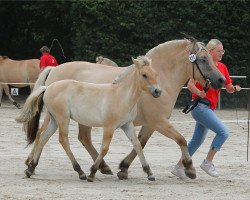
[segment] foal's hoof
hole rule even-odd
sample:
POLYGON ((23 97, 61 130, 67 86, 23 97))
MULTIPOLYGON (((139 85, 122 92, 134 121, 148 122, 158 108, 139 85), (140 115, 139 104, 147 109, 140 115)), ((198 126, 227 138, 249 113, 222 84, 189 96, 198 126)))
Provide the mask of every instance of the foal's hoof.
POLYGON ((100 171, 102 174, 113 175, 113 173, 109 167, 107 166, 106 166, 102 168, 101 167, 100 171))
POLYGON ((87 178, 85 174, 81 174, 80 176, 79 174, 79 179, 82 180, 86 180, 87 178))
POLYGON ((123 171, 121 171, 117 173, 117 175, 120 180, 124 180, 128 179, 128 173, 123 171))
POLYGON ((185 172, 186 176, 190 178, 191 179, 195 179, 196 177, 196 171, 194 167, 187 169, 185 169, 185 172))
POLYGON ((148 176, 148 180, 153 181, 155 181, 155 177, 153 175, 149 175, 151 176, 148 176))
POLYGON ((27 168, 24 172, 27 178, 30 178, 31 174, 32 176, 34 172, 32 172, 28 169, 27 168))

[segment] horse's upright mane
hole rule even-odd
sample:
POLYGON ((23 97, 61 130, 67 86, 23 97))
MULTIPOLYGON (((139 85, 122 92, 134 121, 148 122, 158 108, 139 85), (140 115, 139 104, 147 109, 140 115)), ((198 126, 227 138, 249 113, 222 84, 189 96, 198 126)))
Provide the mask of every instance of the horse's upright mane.
POLYGON ((174 44, 174 46, 178 45, 176 46, 181 46, 188 41, 191 41, 187 39, 183 39, 181 40, 174 40, 168 41, 164 43, 160 44, 157 46, 151 49, 147 52, 146 56, 150 57, 155 54, 160 53, 158 52, 164 49, 171 48, 174 44))
MULTIPOLYGON (((125 71, 118 75, 112 83, 112 84, 116 84, 120 82, 129 74, 132 73, 130 72, 136 69, 135 64, 133 64, 129 66, 128 67, 125 71)), ((146 57, 148 56, 138 56, 137 59, 140 63, 141 66, 150 65, 151 63, 150 59, 148 58, 146 57)))
POLYGON ((129 73, 135 69, 135 65, 133 64, 129 66, 128 66, 126 70, 118 75, 114 80, 112 83, 113 84, 117 84, 123 80, 128 74, 131 74, 129 73))

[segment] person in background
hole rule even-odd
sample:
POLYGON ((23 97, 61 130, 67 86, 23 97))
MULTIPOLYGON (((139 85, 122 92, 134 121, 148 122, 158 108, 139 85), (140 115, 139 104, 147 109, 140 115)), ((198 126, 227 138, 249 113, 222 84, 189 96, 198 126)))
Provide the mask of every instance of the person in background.
MULTIPOLYGON (((205 92, 202 85, 191 78, 187 85, 188 89, 192 92, 192 99, 201 98, 201 99, 195 108, 191 111, 192 117, 196 120, 195 129, 191 139, 188 144, 188 148, 190 156, 193 156, 194 154, 204 141, 209 130, 213 131, 215 135, 207 155, 206 157, 200 166, 207 174, 213 177, 218 177, 219 175, 213 163, 214 155, 219 151, 229 135, 229 130, 217 115, 214 111, 216 108, 219 94, 221 90, 219 89, 215 90, 211 88, 208 89, 206 93, 205 92)), ((215 65, 224 76, 226 79, 225 86, 227 93, 231 93, 242 90, 239 85, 233 85, 227 68, 225 64, 221 63, 222 58, 225 51, 222 44, 219 40, 215 39, 211 39, 206 46, 213 60, 215 65)), ((186 178, 181 158, 178 163, 174 167, 171 173, 180 178, 186 178)))
POLYGON ((42 72, 47 66, 58 66, 58 63, 55 57, 50 54, 50 49, 46 46, 42 46, 44 47, 41 47, 40 51, 42 54, 42 55, 40 59, 40 68, 42 72))

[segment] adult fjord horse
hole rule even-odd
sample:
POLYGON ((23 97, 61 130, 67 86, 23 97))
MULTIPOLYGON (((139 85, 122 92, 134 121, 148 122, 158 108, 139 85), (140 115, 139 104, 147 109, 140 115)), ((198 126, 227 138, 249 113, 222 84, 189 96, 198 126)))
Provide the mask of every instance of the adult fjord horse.
MULTIPOLYGON (((209 81, 211 87, 215 89, 221 88, 224 85, 225 79, 215 66, 208 51, 206 49, 204 44, 191 37, 188 39, 169 41, 159 45, 150 50, 146 55, 152 59, 152 65, 158 74, 158 82, 162 89, 162 96, 154 100, 149 94, 142 93, 137 104, 137 115, 134 121, 134 125, 138 126, 142 126, 138 136, 143 148, 155 130, 172 139, 178 144, 181 150, 186 175, 191 178, 196 178, 196 173, 191 160, 187 147, 187 143, 185 139, 172 125, 169 120, 177 98, 184 84, 192 77, 201 82, 209 81), (195 61, 189 57, 197 59, 195 61)), ((73 79, 81 81, 96 83, 106 83, 110 82, 122 71, 127 68, 112 67, 82 62, 72 62, 63 64, 56 68, 51 68, 45 69, 36 82, 35 88, 41 85, 49 85, 56 81, 64 79, 73 79)), ((24 127, 26 131, 29 144, 36 142, 25 163, 29 164, 33 157, 34 152, 38 143, 41 131, 47 126, 48 118, 46 117, 40 130, 37 132, 39 125, 39 117, 35 115, 24 127)), ((79 124, 79 133, 78 138, 90 154, 93 160, 97 159, 98 154, 91 141, 91 127, 89 127, 79 124)), ((130 154, 121 162, 120 167, 121 171, 117 174, 120 179, 128 179, 128 168, 137 154, 133 149, 130 154)), ((104 161, 100 166, 101 173, 113 174, 104 161)))
MULTIPOLYGON (((23 60, 18 61, 10 59, 6 56, 0 56, 0 106, 3 92, 3 90, 8 97, 11 102, 18 108, 20 108, 20 105, 16 102, 14 100, 9 92, 9 87, 7 83, 12 83, 11 85, 17 87, 24 87, 29 86, 25 83, 35 83, 39 75, 40 71, 39 64, 39 60, 37 59, 23 60), (25 84, 16 84, 18 85, 12 84, 14 83, 23 83, 25 84), (3 83, 5 84, 1 84, 1 82, 3 83)), ((31 91, 35 85, 29 84, 31 91)))
POLYGON ((99 127, 103 127, 103 138, 100 153, 91 168, 91 173, 87 179, 92 182, 102 160, 107 153, 115 129, 120 128, 126 133, 140 159, 143 169, 147 174, 150 181, 155 179, 145 158, 141 146, 134 129, 133 121, 136 116, 136 104, 142 92, 145 91, 152 96, 156 98, 161 95, 161 90, 157 83, 156 74, 151 65, 151 61, 146 57, 139 57, 133 60, 134 64, 116 78, 113 83, 105 84, 96 84, 83 82, 79 82, 74 80, 63 80, 52 83, 50 86, 41 86, 29 96, 24 106, 21 114, 16 120, 23 123, 27 121, 37 113, 36 109, 41 102, 42 98, 50 116, 50 120, 47 129, 43 132, 32 160, 29 164, 25 174, 29 177, 32 175, 37 164, 43 147, 47 142, 49 137, 53 135, 59 126, 59 140, 71 161, 74 169, 78 172, 80 179, 86 179, 86 175, 81 169, 69 147, 68 134, 68 129, 70 118, 83 125, 90 127, 94 126, 99 127))

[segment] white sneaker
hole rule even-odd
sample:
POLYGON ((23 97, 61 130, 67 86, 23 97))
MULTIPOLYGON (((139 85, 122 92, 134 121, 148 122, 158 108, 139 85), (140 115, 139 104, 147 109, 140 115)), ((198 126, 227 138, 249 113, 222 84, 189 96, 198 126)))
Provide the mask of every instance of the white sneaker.
POLYGON ((200 166, 201 169, 203 170, 209 175, 213 177, 219 177, 219 175, 215 168, 214 164, 211 162, 205 159, 200 166))
POLYGON ((180 165, 175 165, 171 172, 172 174, 180 178, 181 179, 186 179, 187 177, 185 174, 184 167, 178 166, 180 165))

